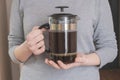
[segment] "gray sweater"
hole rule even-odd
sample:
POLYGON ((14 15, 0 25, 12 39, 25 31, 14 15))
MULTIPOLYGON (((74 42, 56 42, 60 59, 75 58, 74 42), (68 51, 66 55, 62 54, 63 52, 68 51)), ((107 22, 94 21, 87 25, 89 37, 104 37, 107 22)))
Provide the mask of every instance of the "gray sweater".
POLYGON ((12 60, 17 63, 21 63, 14 57, 14 49, 19 45, 24 42, 25 39, 27 34, 31 31, 33 27, 37 25, 41 25, 48 22, 48 16, 54 13, 58 13, 60 11, 57 9, 55 9, 55 6, 61 6, 65 5, 70 7, 71 8, 65 10, 65 12, 75 14, 79 16, 81 18, 78 22, 78 26, 77 31, 78 31, 77 40, 77 52, 86 53, 84 54, 89 54, 95 51, 100 58, 101 62, 100 66, 81 66, 77 67, 67 70, 58 70, 52 67, 51 67, 44 63, 44 58, 45 60, 46 55, 45 53, 41 55, 37 56, 32 55, 25 63, 22 63, 23 65, 21 72, 20 80, 100 80, 99 75, 99 68, 100 68, 106 64, 113 61, 117 55, 117 48, 114 30, 113 29, 113 24, 112 17, 108 0, 13 0, 10 23, 10 32, 8 37, 9 43, 9 54, 12 60))

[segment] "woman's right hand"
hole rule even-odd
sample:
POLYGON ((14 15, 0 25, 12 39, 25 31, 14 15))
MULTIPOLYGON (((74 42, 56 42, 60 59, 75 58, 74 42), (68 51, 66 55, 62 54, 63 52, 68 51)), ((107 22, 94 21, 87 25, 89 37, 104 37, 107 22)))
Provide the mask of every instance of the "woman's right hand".
POLYGON ((28 60, 28 59, 32 54, 37 55, 42 54, 45 50, 44 40, 43 31, 45 30, 41 29, 38 29, 38 27, 34 27, 31 32, 27 35, 26 40, 20 45, 15 48, 14 54, 17 60, 23 63, 28 60))
POLYGON ((38 55, 42 54, 45 50, 45 46, 44 39, 43 31, 46 31, 43 29, 39 29, 39 27, 34 27, 31 32, 27 35, 26 40, 27 45, 29 49, 34 55, 38 55))

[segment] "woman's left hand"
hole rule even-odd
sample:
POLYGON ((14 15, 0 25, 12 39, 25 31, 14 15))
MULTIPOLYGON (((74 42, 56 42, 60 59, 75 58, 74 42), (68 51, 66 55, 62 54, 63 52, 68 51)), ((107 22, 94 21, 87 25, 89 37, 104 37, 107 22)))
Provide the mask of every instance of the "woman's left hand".
POLYGON ((77 58, 76 56, 75 61, 76 62, 68 64, 64 64, 62 61, 58 60, 56 64, 54 61, 47 59, 45 59, 45 63, 57 69, 68 69, 79 66, 84 65, 86 62, 87 64, 87 55, 83 54, 77 54, 77 58), (57 63, 58 63, 58 64, 57 65, 57 63))

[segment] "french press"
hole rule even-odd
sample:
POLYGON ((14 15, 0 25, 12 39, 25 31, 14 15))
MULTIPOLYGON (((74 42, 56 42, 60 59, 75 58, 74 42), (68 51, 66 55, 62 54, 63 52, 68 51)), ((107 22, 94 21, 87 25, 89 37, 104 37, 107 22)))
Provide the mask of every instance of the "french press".
POLYGON ((51 59, 56 62, 59 60, 60 60, 65 63, 68 64, 66 63, 70 63, 74 62, 76 56, 77 48, 77 24, 78 16, 73 14, 68 13, 64 13, 64 9, 69 7, 67 6, 58 6, 55 8, 59 8, 61 11, 61 13, 56 13, 49 16, 49 24, 43 25, 42 27, 45 27, 50 30, 48 30, 49 36, 49 51, 50 59, 51 59), (49 25, 49 28, 48 26, 49 25))

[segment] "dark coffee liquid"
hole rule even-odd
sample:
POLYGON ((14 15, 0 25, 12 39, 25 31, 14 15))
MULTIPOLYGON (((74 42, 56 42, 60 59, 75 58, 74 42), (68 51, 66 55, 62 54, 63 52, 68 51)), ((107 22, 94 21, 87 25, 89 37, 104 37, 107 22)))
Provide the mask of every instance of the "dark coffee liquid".
POLYGON ((49 41, 50 55, 51 59, 56 62, 56 61, 60 60, 64 62, 65 63, 69 63, 74 62, 76 55, 76 49, 77 45, 76 44, 77 40, 76 42, 77 36, 77 32, 75 31, 66 31, 68 32, 60 31, 50 31, 49 34, 49 41))

